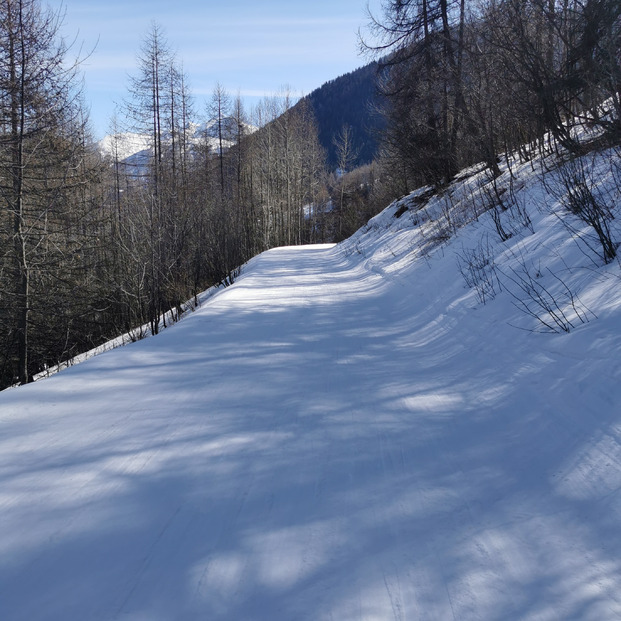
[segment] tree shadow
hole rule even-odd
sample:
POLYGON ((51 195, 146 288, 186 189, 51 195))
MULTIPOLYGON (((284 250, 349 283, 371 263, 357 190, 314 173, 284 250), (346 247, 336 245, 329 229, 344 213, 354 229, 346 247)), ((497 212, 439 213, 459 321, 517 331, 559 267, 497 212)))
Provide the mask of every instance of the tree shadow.
POLYGON ((326 286, 321 273, 331 265, 330 255, 290 250, 265 254, 262 269, 275 283, 249 276, 161 335, 103 355, 48 380, 0 395, 3 434, 0 443, 0 599, 5 620, 129 619, 445 619, 614 618, 619 611, 621 540, 618 527, 621 462, 618 444, 619 415, 588 382, 594 370, 547 353, 526 356, 532 335, 487 324, 470 332, 454 329, 463 318, 424 302, 413 309, 381 275, 342 268, 326 286), (508 345, 499 351, 497 338, 483 339, 483 331, 498 330, 508 345), (597 411, 598 425, 589 425, 583 407, 597 411), (599 460, 611 462, 605 475, 599 460))

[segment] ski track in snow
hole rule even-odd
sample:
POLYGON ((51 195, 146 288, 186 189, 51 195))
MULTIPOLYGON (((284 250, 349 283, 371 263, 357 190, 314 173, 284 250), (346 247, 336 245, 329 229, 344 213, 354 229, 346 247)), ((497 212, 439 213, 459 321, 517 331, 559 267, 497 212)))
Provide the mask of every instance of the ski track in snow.
POLYGON ((254 258, 234 285, 216 294, 200 309, 158 336, 104 354, 38 383, 0 393, 0 617, 5 621, 314 620, 490 620, 621 619, 621 425, 618 352, 589 346, 600 336, 596 322, 563 338, 511 329, 490 306, 474 308, 448 259, 434 258, 396 270, 346 253, 339 247, 279 248, 254 258))

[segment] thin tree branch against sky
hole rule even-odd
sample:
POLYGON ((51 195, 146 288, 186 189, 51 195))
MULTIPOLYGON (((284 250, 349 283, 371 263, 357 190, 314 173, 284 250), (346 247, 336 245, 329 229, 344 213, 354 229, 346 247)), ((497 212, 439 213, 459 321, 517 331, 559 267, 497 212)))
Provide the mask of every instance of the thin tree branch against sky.
POLYGON ((63 31, 69 41, 76 39, 75 50, 81 46, 83 54, 95 49, 83 64, 87 98, 96 138, 107 133, 115 106, 125 95, 128 77, 135 69, 140 42, 154 20, 162 25, 190 80, 192 90, 200 102, 210 96, 215 84, 220 83, 235 96, 238 92, 249 105, 287 85, 295 96, 307 94, 324 83, 365 64, 366 60, 359 55, 356 33, 367 22, 366 6, 378 13, 381 0, 317 0, 311 2, 292 2, 288 0, 241 0, 235 4, 201 0, 130 0, 110 0, 96 4, 89 0, 47 0, 51 8, 65 11, 63 31))

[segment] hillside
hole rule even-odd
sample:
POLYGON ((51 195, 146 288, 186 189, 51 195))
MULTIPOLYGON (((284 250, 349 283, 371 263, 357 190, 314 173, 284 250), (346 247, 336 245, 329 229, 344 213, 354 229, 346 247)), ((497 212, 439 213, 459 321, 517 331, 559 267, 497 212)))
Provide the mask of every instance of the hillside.
POLYGON ((334 140, 345 125, 351 127, 352 133, 353 150, 357 153, 356 166, 370 163, 377 156, 378 134, 384 126, 384 120, 378 111, 379 101, 376 85, 378 65, 375 61, 354 71, 338 77, 326 83, 305 97, 312 107, 317 121, 319 139, 327 154, 328 166, 332 169, 337 168, 337 158, 334 140))
MULTIPOLYGON (((341 245, 276 248, 249 261, 233 286, 205 293, 199 309, 159 335, 101 355, 45 380, 0 393, 0 597, 3 620, 246 620, 477 619, 505 621, 572 619, 612 620, 621 618, 621 279, 618 259, 604 266, 589 228, 570 218, 541 182, 542 158, 503 168, 492 196, 488 173, 474 167, 439 195, 423 189, 395 203, 341 245), (502 209, 488 211, 490 196, 503 197, 502 209), (497 222, 510 236, 501 242, 497 222)), ((587 160, 595 194, 610 201, 619 217, 617 154, 608 152, 587 160)))
MULTIPOLYGON (((355 165, 358 166, 372 162, 377 153, 379 131, 384 127, 384 120, 378 111, 379 101, 376 86, 378 66, 376 61, 329 81, 302 98, 310 103, 317 122, 319 140, 326 152, 329 169, 337 168, 337 158, 334 140, 345 125, 352 128, 353 149, 357 154, 355 165)), ((124 132, 115 137, 109 134, 97 143, 100 153, 105 156, 114 157, 116 148, 120 160, 132 163, 135 159, 140 163, 149 153, 149 136, 130 132, 124 132)), ((216 120, 211 120, 206 123, 193 125, 188 137, 189 143, 195 145, 206 141, 210 149, 216 153, 219 147, 216 120)), ((228 116, 224 121, 224 145, 227 149, 235 143, 236 121, 228 116)), ((257 128, 249 124, 245 124, 245 135, 255 132, 257 128)))

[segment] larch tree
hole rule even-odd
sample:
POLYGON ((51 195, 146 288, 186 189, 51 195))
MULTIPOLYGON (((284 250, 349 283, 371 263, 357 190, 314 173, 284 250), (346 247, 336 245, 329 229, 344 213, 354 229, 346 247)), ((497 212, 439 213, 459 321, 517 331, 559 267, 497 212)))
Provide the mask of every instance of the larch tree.
POLYGON ((370 29, 377 42, 373 45, 362 42, 364 48, 382 56, 381 65, 384 78, 381 83, 382 91, 388 103, 386 113, 388 124, 385 147, 409 168, 407 186, 421 181, 420 175, 435 182, 446 182, 458 171, 461 164, 458 151, 459 138, 470 115, 464 93, 464 74, 463 43, 466 19, 466 6, 464 0, 391 0, 383 4, 384 13, 381 19, 371 16, 370 29))
POLYGON ((143 41, 138 60, 138 74, 131 78, 129 98, 125 106, 131 129, 139 134, 148 136, 148 150, 138 160, 132 181, 132 217, 140 222, 147 235, 142 244, 143 256, 138 256, 137 270, 146 265, 145 280, 149 300, 147 313, 152 333, 158 333, 160 319, 170 310, 178 310, 183 296, 187 294, 181 267, 183 254, 187 249, 188 214, 186 207, 189 156, 188 137, 192 104, 186 85, 185 76, 179 68, 161 27, 154 22, 143 41))
POLYGON ((6 346, 3 373, 5 381, 29 382, 35 372, 68 349, 60 341, 52 345, 51 340, 61 338, 69 342, 72 323, 70 275, 78 269, 85 253, 87 213, 92 206, 85 204, 87 194, 79 190, 88 181, 86 135, 86 118, 82 108, 78 76, 79 63, 67 59, 68 49, 60 35, 61 19, 59 14, 42 7, 38 0, 3 0, 0 4, 0 217, 2 290, 0 294, 1 338, 6 346), (48 306, 54 300, 59 307, 48 306))
POLYGON ((344 210, 345 200, 345 196, 347 192, 347 176, 358 156, 358 152, 355 148, 353 142, 353 135, 351 126, 347 125, 343 125, 338 133, 333 139, 336 150, 338 168, 337 173, 339 177, 338 183, 339 191, 338 233, 341 238, 343 231, 343 222, 345 215, 344 210))

